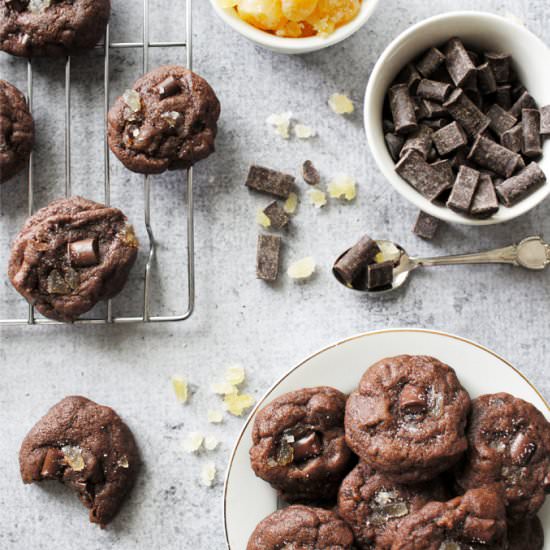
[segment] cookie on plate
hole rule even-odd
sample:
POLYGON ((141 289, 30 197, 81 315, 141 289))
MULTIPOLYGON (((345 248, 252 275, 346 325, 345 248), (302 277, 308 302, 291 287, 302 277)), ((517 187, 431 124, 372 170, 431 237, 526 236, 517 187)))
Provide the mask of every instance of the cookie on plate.
POLYGON ((23 170, 29 158, 34 142, 34 123, 24 95, 15 87, 4 80, 0 80, 0 183, 5 182, 13 176, 23 170))
POLYGON ((97 302, 114 297, 124 286, 137 255, 138 243, 132 227, 121 210, 78 197, 54 201, 29 218, 13 244, 9 264, 8 273, 13 286, 43 315, 54 320, 71 322, 92 308, 97 302))
POLYGON ((467 434, 469 446, 465 461, 457 475, 457 481, 464 490, 497 482, 503 482, 508 503, 507 509, 510 520, 517 521, 534 516, 544 503, 545 495, 550 493, 550 424, 539 410, 529 403, 505 393, 478 396, 473 402, 467 434))
POLYGON ((250 451, 251 464, 256 475, 268 482, 289 502, 306 502, 327 501, 335 498, 342 480, 354 465, 355 460, 351 451, 346 445, 343 427, 346 396, 338 390, 328 387, 318 387, 298 390, 282 395, 257 413, 253 429, 253 445, 250 451))
POLYGON ((381 360, 369 368, 362 377, 358 389, 350 395, 346 408, 345 426, 347 443, 354 452, 370 466, 402 483, 413 483, 432 479, 455 464, 466 450, 467 441, 464 433, 470 405, 469 396, 459 382, 453 369, 432 357, 405 355, 381 360))
POLYGON ((396 532, 403 520, 411 514, 416 512, 431 501, 443 501, 450 497, 449 493, 444 483, 439 479, 413 485, 402 485, 375 471, 363 462, 360 462, 344 480, 339 491, 337 513, 352 529, 357 547, 363 550, 390 550, 396 535, 396 532))
POLYGON ((147 174, 158 174, 167 170, 184 169, 209 156, 214 150, 214 144, 217 132, 217 123, 220 113, 220 104, 215 93, 206 80, 189 70, 179 66, 163 66, 148 73, 138 79, 131 90, 126 90, 109 111, 108 122, 108 137, 111 150, 126 167, 135 172, 147 174))
POLYGON ((520 523, 510 524, 508 528, 508 534, 509 550, 543 550, 544 544, 544 533, 542 524, 539 518, 536 516, 520 523))
POLYGON ((51 57, 64 56, 93 48, 104 35, 110 16, 110 0, 0 0, 0 49, 15 56, 34 57, 46 56, 51 57))
POLYGON ((504 497, 497 486, 471 490, 463 495, 445 503, 437 502, 429 503, 419 511, 404 519, 396 534, 391 550, 456 550, 460 549, 479 550, 503 550, 507 548, 507 529, 504 497))
POLYGON ((353 550, 354 546, 353 534, 348 526, 331 511, 319 508, 315 508, 299 505, 295 505, 275 512, 260 522, 248 541, 247 550, 277 550, 281 549, 312 550, 353 550))
POLYGON ((45 480, 58 480, 75 490, 83 504, 90 510, 90 521, 104 526, 113 520, 134 484, 140 465, 138 450, 133 436, 130 430, 113 409, 98 404, 84 397, 72 396, 65 398, 50 409, 44 417, 37 422, 24 439, 19 454, 20 470, 23 481, 28 484, 45 480))

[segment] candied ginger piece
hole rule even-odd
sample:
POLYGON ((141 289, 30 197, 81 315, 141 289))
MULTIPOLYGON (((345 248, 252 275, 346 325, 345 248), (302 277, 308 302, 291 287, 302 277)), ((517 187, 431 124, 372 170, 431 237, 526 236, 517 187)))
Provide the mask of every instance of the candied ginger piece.
POLYGON ((318 0, 317 7, 307 20, 317 30, 315 23, 316 21, 319 27, 325 31, 317 31, 324 34, 332 32, 336 28, 345 24, 355 18, 359 11, 361 6, 361 0, 318 0))
POLYGON ((336 93, 331 95, 328 102, 331 109, 337 114, 343 115, 344 114, 350 114, 354 112, 354 103, 345 95, 336 93))
POLYGON ((85 463, 82 455, 82 451, 80 447, 67 445, 62 447, 61 450, 64 456, 65 461, 69 466, 73 470, 77 472, 84 470, 85 466, 85 463))
POLYGON ((233 385, 226 381, 225 382, 217 383, 212 384, 212 390, 215 394, 222 395, 226 395, 235 394, 238 392, 237 388, 233 385))
POLYGON ((224 401, 226 409, 229 413, 235 416, 242 416, 245 411, 253 406, 255 402, 255 400, 253 396, 246 394, 231 394, 225 396, 224 401))
POLYGON ((215 480, 217 472, 216 466, 212 462, 204 465, 201 471, 201 480, 204 485, 208 487, 212 486, 215 480))
POLYGON ((377 241, 377 244, 380 250, 380 251, 375 257, 375 263, 383 263, 389 261, 395 262, 398 261, 401 254, 400 250, 392 243, 388 242, 381 241, 377 241))
POLYGON ((342 197, 349 201, 353 200, 356 196, 356 182, 352 177, 345 175, 336 176, 328 185, 327 188, 329 194, 331 198, 340 198, 342 197))
POLYGON ((314 137, 316 134, 314 130, 310 127, 302 124, 296 124, 294 128, 294 131, 297 138, 302 139, 308 139, 314 137))
POLYGON ((306 257, 291 264, 287 271, 288 276, 293 279, 301 280, 309 278, 315 271, 316 266, 313 257, 306 257))
POLYGON ((297 38, 302 36, 303 32, 303 27, 302 23, 292 22, 294 21, 288 21, 284 26, 277 30, 275 34, 278 36, 293 38, 297 38))
POLYGON ((204 436, 197 432, 190 432, 187 437, 183 444, 184 450, 189 453, 195 453, 199 451, 202 445, 204 440, 204 436))
POLYGON ((327 199, 326 194, 324 191, 317 189, 310 189, 307 193, 309 199, 311 203, 317 208, 321 208, 327 204, 327 199))
POLYGON ((292 116, 292 112, 284 112, 286 113, 273 114, 268 117, 266 121, 267 123, 275 128, 276 133, 284 139, 289 139, 290 135, 290 127, 292 116))
POLYGON ((263 209, 259 208, 256 214, 256 220, 258 224, 267 229, 271 226, 271 221, 268 216, 264 213, 263 209))
POLYGON ((281 0, 282 11, 285 17, 291 21, 295 22, 299 22, 308 18, 314 11, 318 4, 318 0, 281 0))
POLYGON ((185 378, 178 376, 173 376, 171 380, 172 386, 177 399, 181 403, 186 403, 188 399, 188 384, 185 378))
POLYGON ((206 436, 204 440, 204 447, 207 451, 211 451, 215 450, 218 446, 219 445, 219 441, 213 436, 206 436))
POLYGON ((141 102, 140 94, 136 91, 131 89, 127 89, 123 94, 123 99, 126 104, 132 112, 136 113, 140 111, 142 107, 141 102))
POLYGON ((283 13, 280 1, 266 0, 239 0, 237 9, 240 17, 247 22, 261 29, 274 31, 282 27, 285 22, 285 17, 283 13))
POLYGON ((238 365, 232 365, 227 369, 226 374, 226 381, 233 386, 237 386, 241 384, 245 381, 245 372, 244 368, 238 365))
POLYGON ((209 423, 218 424, 222 422, 223 420, 223 412, 218 410, 209 410, 207 414, 208 421, 209 423))
POLYGON ((298 202, 298 197, 295 193, 291 192, 288 197, 284 204, 283 208, 286 213, 289 214, 294 214, 297 208, 298 202))

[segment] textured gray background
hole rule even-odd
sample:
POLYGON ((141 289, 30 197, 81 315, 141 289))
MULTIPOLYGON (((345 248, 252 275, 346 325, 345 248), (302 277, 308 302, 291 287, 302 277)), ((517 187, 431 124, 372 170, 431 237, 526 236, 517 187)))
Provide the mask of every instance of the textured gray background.
MULTIPOLYGON (((214 460, 222 473, 242 420, 228 417, 222 426, 207 426, 206 411, 220 401, 208 391, 211 382, 222 378, 228 362, 242 362, 249 374, 249 388, 257 397, 294 363, 325 345, 358 332, 395 326, 432 328, 453 332, 485 344, 513 362, 550 398, 550 382, 547 375, 550 273, 528 273, 506 267, 453 268, 416 275, 405 293, 376 301, 344 290, 332 278, 329 268, 334 257, 364 232, 395 239, 412 252, 437 254, 504 245, 535 232, 550 235, 550 202, 507 226, 477 229, 446 227, 433 244, 421 242, 409 230, 417 212, 385 183, 366 148, 360 112, 365 85, 377 57, 393 37, 413 23, 438 12, 464 7, 514 13, 546 41, 550 40, 548 0, 471 1, 465 0, 385 0, 367 27, 344 43, 319 53, 292 58, 256 48, 217 20, 207 0, 195 0, 194 19, 195 68, 214 86, 224 107, 216 155, 196 168, 197 309, 191 320, 177 325, 150 326, 6 328, 1 330, 0 351, 0 548, 45 548, 223 548, 221 473, 213 489, 205 489, 198 480, 204 460, 214 460), (137 488, 117 520, 105 532, 89 524, 76 498, 57 485, 26 487, 19 481, 17 451, 25 432, 53 404, 67 394, 83 394, 117 409, 127 419, 139 442, 146 465, 137 488), (333 202, 321 212, 303 202, 285 241, 284 263, 311 254, 320 266, 315 278, 302 285, 283 278, 272 287, 254 279, 256 209, 268 200, 248 193, 242 186, 249 162, 258 162, 295 173, 304 159, 311 158, 327 177, 343 171, 358 178, 358 197, 354 205, 333 202), (282 141, 264 123, 269 114, 289 110, 320 135, 310 142, 282 141), (219 436, 222 447, 209 457, 188 456, 180 448, 186 433, 196 429, 219 436), (327 108, 327 97, 340 90, 354 98, 358 111, 350 118, 340 118, 327 108), (187 407, 177 405, 168 382, 176 372, 188 376, 195 392, 187 407)), ((102 199, 102 60, 98 52, 74 61, 73 164, 74 192, 102 199)), ((155 309, 160 312, 181 310, 184 237, 183 178, 175 174, 154 179, 154 222, 160 242, 155 309)), ((37 176, 37 206, 63 193, 62 62, 36 62, 37 176)), ((24 219, 26 198, 22 181, 1 186, 0 261, 5 266, 10 240, 24 219)), ((143 236, 141 180, 113 162, 113 203, 126 209, 143 236)), ((136 0, 114 0, 113 40, 140 40, 141 3, 136 0)), ((154 1, 153 40, 176 39, 183 29, 183 2, 173 11, 168 0, 154 1)), ((122 92, 141 72, 139 55, 126 52, 113 54, 113 94, 122 92)), ((116 312, 139 312, 141 297, 141 270, 135 269, 131 283, 115 305, 116 312)), ((0 315, 23 316, 27 308, 3 278, 0 288, 0 315)), ((0 53, 0 76, 24 88, 24 62, 0 53)), ((174 52, 154 52, 152 65, 178 60, 174 52)))

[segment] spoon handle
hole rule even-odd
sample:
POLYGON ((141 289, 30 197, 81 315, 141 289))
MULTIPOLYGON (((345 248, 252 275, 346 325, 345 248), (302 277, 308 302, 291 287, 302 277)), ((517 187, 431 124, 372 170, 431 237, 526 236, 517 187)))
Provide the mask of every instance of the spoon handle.
POLYGON ((491 264, 498 263, 518 265, 518 248, 516 244, 511 246, 484 252, 469 254, 427 258, 411 258, 410 260, 415 266, 422 267, 449 265, 478 264, 491 264))

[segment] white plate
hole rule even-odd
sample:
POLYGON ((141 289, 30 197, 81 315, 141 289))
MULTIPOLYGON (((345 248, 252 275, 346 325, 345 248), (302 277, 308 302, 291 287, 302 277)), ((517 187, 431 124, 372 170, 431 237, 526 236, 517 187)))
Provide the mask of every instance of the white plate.
MULTIPOLYGON (((328 385, 348 393, 356 387, 364 371, 373 363, 383 358, 402 354, 431 355, 453 367, 463 385, 473 397, 486 393, 507 392, 532 403, 550 419, 550 407, 529 380, 506 361, 493 352, 473 342, 452 335, 434 331, 409 329, 396 329, 362 334, 337 343, 314 354, 294 368, 277 382, 260 401, 248 419, 236 443, 227 471, 224 494, 224 515, 227 545, 232 550, 245 550, 250 535, 259 522, 277 509, 276 492, 264 481, 256 477, 250 466, 248 453, 251 446, 253 421, 258 410, 277 397, 284 393, 306 387, 328 385)), ((550 503, 547 502, 540 514, 545 530, 545 549, 550 549, 550 503)))

